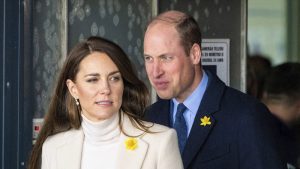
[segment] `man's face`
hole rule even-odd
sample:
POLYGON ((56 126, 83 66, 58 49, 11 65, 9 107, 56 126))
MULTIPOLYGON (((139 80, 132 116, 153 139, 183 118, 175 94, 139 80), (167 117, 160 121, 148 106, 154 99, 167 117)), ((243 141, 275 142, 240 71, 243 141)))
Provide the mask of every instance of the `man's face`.
POLYGON ((151 84, 153 86, 160 98, 164 99, 168 99, 175 98, 179 101, 184 101, 187 96, 191 94, 195 87, 195 67, 199 62, 196 63, 194 57, 187 56, 182 45, 181 44, 179 35, 173 25, 166 23, 162 23, 158 22, 149 26, 145 34, 144 43, 144 55, 146 71, 151 84))

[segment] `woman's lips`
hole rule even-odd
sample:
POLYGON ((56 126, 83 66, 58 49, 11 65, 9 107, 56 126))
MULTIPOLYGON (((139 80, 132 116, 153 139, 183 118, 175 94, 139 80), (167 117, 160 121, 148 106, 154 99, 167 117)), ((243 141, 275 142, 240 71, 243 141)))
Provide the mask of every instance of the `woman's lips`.
POLYGON ((97 101, 96 104, 99 105, 110 105, 114 102, 107 100, 103 101, 97 101))

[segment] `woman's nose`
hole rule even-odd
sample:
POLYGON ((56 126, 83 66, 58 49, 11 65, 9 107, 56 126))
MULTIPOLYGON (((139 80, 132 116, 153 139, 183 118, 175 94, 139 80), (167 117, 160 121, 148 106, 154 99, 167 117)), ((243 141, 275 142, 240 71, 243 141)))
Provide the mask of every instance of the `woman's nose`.
POLYGON ((103 94, 107 94, 105 95, 110 94, 111 91, 110 88, 108 81, 103 81, 100 85, 100 93, 103 94))

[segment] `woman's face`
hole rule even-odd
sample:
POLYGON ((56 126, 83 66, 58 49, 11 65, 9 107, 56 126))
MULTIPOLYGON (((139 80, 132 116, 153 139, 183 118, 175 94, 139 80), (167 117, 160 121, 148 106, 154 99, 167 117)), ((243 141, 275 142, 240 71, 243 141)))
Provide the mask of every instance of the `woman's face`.
POLYGON ((118 113, 122 104, 122 97, 124 89, 124 85, 123 80, 121 74, 119 70, 115 64, 110 58, 107 54, 99 52, 94 52, 90 54, 82 60, 79 66, 79 71, 76 77, 76 81, 74 82, 69 79, 67 81, 67 85, 71 93, 74 98, 78 98, 82 109, 82 113, 91 121, 99 121, 110 118, 113 114, 118 113))

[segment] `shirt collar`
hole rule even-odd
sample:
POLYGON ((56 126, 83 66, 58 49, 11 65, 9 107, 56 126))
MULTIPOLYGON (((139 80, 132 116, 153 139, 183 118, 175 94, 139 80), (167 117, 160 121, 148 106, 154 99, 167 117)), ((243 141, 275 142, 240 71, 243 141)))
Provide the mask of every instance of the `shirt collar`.
MULTIPOLYGON (((198 110, 203 97, 205 91, 208 83, 208 77, 205 71, 203 69, 203 76, 201 81, 197 87, 192 93, 190 96, 188 96, 186 100, 185 99, 183 103, 187 108, 187 109, 196 114, 198 110)), ((174 97, 172 100, 175 109, 179 103, 174 97)))

